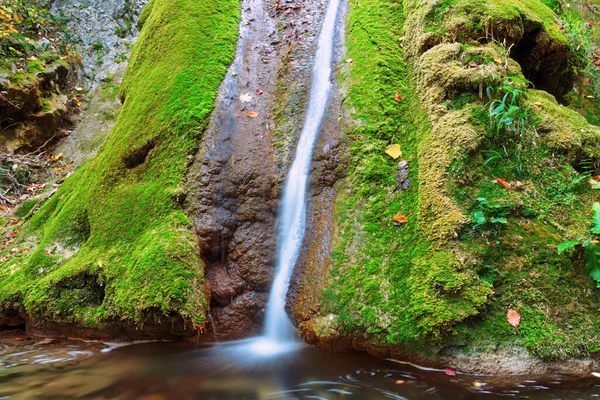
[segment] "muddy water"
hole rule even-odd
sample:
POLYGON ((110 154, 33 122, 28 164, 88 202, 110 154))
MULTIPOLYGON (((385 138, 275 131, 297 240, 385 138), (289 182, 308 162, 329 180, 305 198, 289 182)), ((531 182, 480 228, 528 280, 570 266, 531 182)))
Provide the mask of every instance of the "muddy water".
POLYGON ((600 397, 600 378, 575 379, 564 376, 532 377, 515 377, 499 382, 492 378, 460 375, 452 377, 441 371, 427 371, 390 361, 379 360, 361 355, 328 353, 306 346, 292 354, 277 358, 235 358, 228 344, 196 346, 190 344, 150 343, 119 347, 107 344, 60 340, 54 341, 29 338, 24 335, 0 339, 0 399, 142 399, 146 400, 189 399, 392 399, 490 399, 509 397, 535 399, 590 399, 600 397))

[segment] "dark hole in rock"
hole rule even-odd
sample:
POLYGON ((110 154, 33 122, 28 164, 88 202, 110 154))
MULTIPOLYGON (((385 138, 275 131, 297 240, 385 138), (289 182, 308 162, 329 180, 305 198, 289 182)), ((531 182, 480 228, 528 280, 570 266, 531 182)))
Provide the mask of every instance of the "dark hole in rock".
POLYGON ((132 169, 144 163, 153 149, 155 148, 155 144, 152 140, 140 147, 136 148, 130 152, 127 156, 125 156, 123 160, 127 169, 132 169))
POLYGON ((11 308, 6 309, 0 312, 0 329, 8 329, 21 328, 25 326, 25 319, 21 317, 21 316, 18 310, 11 308))
POLYGON ((61 312, 68 312, 75 307, 97 307, 101 305, 105 297, 105 289, 98 276, 98 275, 85 271, 62 280, 57 284, 55 289, 56 293, 56 299, 54 303, 55 310, 61 312))
POLYGON ((575 156, 571 162, 571 166, 580 174, 589 174, 593 176, 596 175, 596 172, 600 166, 598 160, 595 160, 588 157, 580 150, 575 156))
POLYGON ((183 208, 184 206, 184 204, 187 198, 187 193, 183 192, 179 192, 181 193, 174 194, 171 198, 177 208, 183 208))
POLYGON ((569 50, 566 44, 550 38, 538 22, 526 22, 525 27, 525 32, 522 38, 511 47, 510 56, 519 63, 525 78, 532 82, 535 88, 549 92, 556 97, 559 102, 564 102, 564 96, 572 89, 575 77, 572 69, 569 64, 569 50))

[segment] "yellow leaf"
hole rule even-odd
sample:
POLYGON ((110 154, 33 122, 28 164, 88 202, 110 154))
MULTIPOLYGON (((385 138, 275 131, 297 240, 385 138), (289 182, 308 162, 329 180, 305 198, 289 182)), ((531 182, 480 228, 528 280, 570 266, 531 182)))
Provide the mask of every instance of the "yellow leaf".
POLYGON ((398 214, 393 217, 393 221, 398 224, 404 224, 408 222, 410 220, 406 216, 398 214))
POLYGON ((259 114, 258 112, 251 111, 247 111, 246 115, 250 118, 256 118, 260 115, 259 114))
POLYGON ((391 144, 393 145, 388 145, 385 150, 386 153, 392 157, 392 158, 397 159, 402 156, 402 153, 399 145, 397 144, 391 144))

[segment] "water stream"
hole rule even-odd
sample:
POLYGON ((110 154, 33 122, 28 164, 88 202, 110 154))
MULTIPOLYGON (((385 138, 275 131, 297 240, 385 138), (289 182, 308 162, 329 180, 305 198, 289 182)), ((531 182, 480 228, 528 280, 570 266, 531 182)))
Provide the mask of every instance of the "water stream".
POLYGON ((313 151, 327 109, 331 86, 331 73, 335 30, 340 0, 329 0, 322 28, 319 37, 313 66, 311 88, 308 109, 294 159, 288 174, 278 216, 278 230, 277 261, 275 276, 266 310, 264 336, 255 341, 254 346, 255 351, 271 353, 288 350, 296 346, 294 329, 285 311, 285 302, 291 276, 300 252, 306 229, 307 199, 308 184, 313 151))

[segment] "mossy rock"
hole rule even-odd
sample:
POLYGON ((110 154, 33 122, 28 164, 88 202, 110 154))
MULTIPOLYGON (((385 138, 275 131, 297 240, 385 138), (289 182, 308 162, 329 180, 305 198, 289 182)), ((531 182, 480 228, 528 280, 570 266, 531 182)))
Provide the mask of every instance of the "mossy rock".
POLYGON ((28 252, 13 255, 0 264, 0 307, 8 308, 23 307, 25 312, 37 319, 59 322, 93 325, 116 321, 140 326, 146 321, 170 321, 174 318, 187 321, 187 325, 201 327, 205 323, 207 306, 203 290, 204 272, 190 222, 172 196, 181 186, 188 164, 188 156, 193 153, 213 107, 219 86, 234 56, 240 10, 238 1, 200 2, 189 0, 153 0, 144 14, 145 24, 133 51, 121 92, 124 104, 115 127, 95 158, 83 164, 32 217, 22 228, 16 243, 35 240, 37 244, 28 252))
POLYGON ((302 333, 313 342, 323 341, 337 345, 347 337, 354 349, 382 346, 400 351, 408 358, 449 354, 458 347, 463 354, 476 354, 476 349, 525 348, 535 357, 556 360, 589 356, 600 349, 598 300, 593 280, 586 272, 580 255, 557 255, 557 247, 562 241, 587 235, 594 195, 584 177, 598 173, 599 130, 556 100, 572 85, 566 40, 549 5, 537 0, 485 1, 440 0, 403 2, 402 11, 391 1, 361 0, 350 4, 347 57, 375 61, 352 64, 344 83, 349 86, 348 106, 358 123, 348 131, 352 161, 346 178, 338 184, 335 243, 330 280, 322 296, 323 310, 314 320, 302 322, 302 333), (513 127, 499 129, 489 112, 497 88, 509 79, 536 81, 525 92, 521 108, 526 127, 519 131, 513 127), (398 142, 409 165, 411 187, 406 191, 395 190, 396 162, 384 156, 384 147, 398 142), (512 327, 505 318, 511 307, 523 316, 519 328, 512 327), (408 223, 394 228, 390 219, 397 214, 408 216, 408 223), (402 38, 398 47, 379 48, 395 35, 402 38), (388 99, 396 92, 402 96, 399 105, 388 99), (480 226, 473 216, 477 211, 484 220, 480 226))

